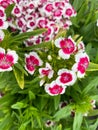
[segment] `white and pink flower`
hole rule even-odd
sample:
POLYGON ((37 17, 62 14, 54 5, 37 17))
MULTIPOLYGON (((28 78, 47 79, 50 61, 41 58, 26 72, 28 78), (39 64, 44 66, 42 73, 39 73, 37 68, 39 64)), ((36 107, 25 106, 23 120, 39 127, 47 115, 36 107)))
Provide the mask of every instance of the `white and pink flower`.
POLYGON ((87 67, 88 69, 89 63, 89 59, 88 55, 84 52, 84 53, 81 52, 75 55, 75 60, 77 62, 73 65, 72 70, 75 72, 77 72, 77 76, 80 78, 84 77, 87 67))
POLYGON ((71 37, 70 35, 68 38, 60 38, 56 39, 54 44, 55 44, 56 47, 60 48, 59 52, 59 56, 63 58, 64 59, 69 59, 71 54, 73 54, 73 52, 74 52, 76 47, 76 43, 74 41, 71 37))
POLYGON ((56 81, 52 81, 50 84, 46 84, 45 86, 45 90, 49 95, 54 96, 62 94, 64 94, 66 87, 67 86, 62 86, 56 83, 56 81))
POLYGON ((46 78, 51 79, 53 77, 54 71, 52 69, 51 65, 48 63, 46 63, 46 67, 44 68, 40 68, 39 70, 41 81, 40 82, 40 86, 42 86, 45 82, 45 77, 48 77, 46 78))
POLYGON ((14 50, 12 50, 8 49, 6 54, 5 50, 2 48, 0 48, 0 72, 9 71, 13 70, 12 69, 12 67, 16 62, 17 64, 18 58, 18 56, 14 50))
POLYGON ((64 85, 68 86, 73 85, 76 81, 77 78, 75 72, 72 71, 67 69, 61 69, 58 71, 58 75, 59 75, 56 80, 56 83, 60 85, 64 85))
POLYGON ((36 67, 40 66, 44 63, 42 61, 36 52, 30 52, 29 54, 25 54, 25 68, 28 72, 29 73, 32 75, 33 75, 36 69, 36 67))

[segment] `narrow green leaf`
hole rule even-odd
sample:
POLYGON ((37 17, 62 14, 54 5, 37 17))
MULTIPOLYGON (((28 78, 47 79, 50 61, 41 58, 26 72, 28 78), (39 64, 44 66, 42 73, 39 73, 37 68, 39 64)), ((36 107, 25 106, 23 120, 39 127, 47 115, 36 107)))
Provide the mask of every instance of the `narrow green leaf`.
POLYGON ((12 105, 11 108, 15 109, 19 109, 27 107, 27 104, 25 104, 22 102, 17 102, 17 103, 12 105))
POLYGON ((28 94, 29 94, 29 98, 30 100, 35 99, 35 94, 31 91, 29 91, 28 94))
POLYGON ((26 51, 24 50, 30 51, 34 49, 42 48, 49 47, 51 45, 51 41, 47 42, 44 42, 37 45, 32 45, 34 46, 27 47, 22 50, 26 51))
POLYGON ((11 14, 11 10, 12 11, 15 5, 16 4, 10 4, 5 10, 6 15, 8 18, 11 14))
POLYGON ((60 102, 60 97, 62 96, 59 95, 54 97, 54 103, 55 109, 56 111, 58 107, 60 102))
POLYGON ((92 125, 91 125, 89 130, 97 130, 98 124, 98 118, 95 123, 92 125))
POLYGON ((98 114, 98 109, 93 109, 95 110, 90 111, 88 115, 89 116, 97 116, 98 114))
POLYGON ((91 79, 91 83, 90 81, 89 84, 84 88, 83 93, 87 94, 85 93, 87 93, 92 89, 98 85, 98 77, 95 77, 92 81, 91 79))
POLYGON ((62 125, 60 124, 57 128, 56 130, 62 130, 62 125))
POLYGON ((60 119, 65 118, 69 116, 71 111, 71 106, 69 105, 61 109, 55 113, 54 118, 56 121, 59 121, 60 119))
POLYGON ((24 87, 24 73, 17 68, 15 67, 13 67, 13 71, 18 84, 21 89, 25 88, 24 87))
POLYGON ((14 38, 10 37, 9 41, 10 39, 10 44, 12 44, 16 42, 17 41, 20 43, 25 40, 31 37, 32 36, 34 36, 42 33, 46 31, 46 29, 36 29, 38 30, 34 30, 30 32, 27 32, 21 33, 13 37, 14 38))
POLYGON ((81 127, 81 126, 83 118, 82 113, 76 112, 75 115, 73 125, 73 130, 82 130, 80 129, 81 127))
POLYGON ((87 70, 88 71, 98 71, 98 64, 90 62, 89 66, 87 70))

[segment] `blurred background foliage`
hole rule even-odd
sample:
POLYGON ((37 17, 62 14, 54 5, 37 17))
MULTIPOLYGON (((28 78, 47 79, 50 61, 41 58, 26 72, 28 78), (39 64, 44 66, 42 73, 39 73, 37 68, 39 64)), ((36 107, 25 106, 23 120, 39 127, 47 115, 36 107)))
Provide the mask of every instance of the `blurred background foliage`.
POLYGON ((50 96, 46 94, 43 90, 45 88, 40 88, 39 85, 39 78, 34 76, 33 77, 27 76, 26 77, 26 72, 20 73, 23 69, 18 64, 14 70, 14 75, 12 72, 0 73, 0 89, 2 98, 0 98, 0 129, 3 130, 96 130, 98 125, 98 109, 91 109, 90 101, 92 100, 96 100, 96 107, 98 103, 98 47, 98 27, 96 26, 96 22, 98 18, 98 0, 70 0, 70 1, 76 10, 77 12, 77 16, 71 19, 73 24, 68 32, 68 34, 74 35, 78 35, 80 38, 82 35, 82 39, 84 42, 86 47, 86 51, 90 58, 92 63, 91 69, 88 68, 87 74, 84 79, 80 80, 78 80, 76 84, 73 86, 68 88, 65 94, 61 96, 50 97, 50 96), (64 107, 60 109, 59 106, 60 102, 64 101, 66 100, 68 104, 64 107), (54 125, 48 128, 45 124, 46 124, 47 120, 49 120, 54 123, 54 125), (18 85, 20 82, 24 82, 24 89, 19 87, 18 85), (18 73, 18 83, 14 77, 16 76, 16 78, 18 73), (85 112, 89 112, 88 116, 84 116, 85 112), (16 68, 17 70, 18 68, 17 74, 14 76, 16 68), (25 81, 24 81, 22 77, 20 77, 24 75, 25 81), (73 112, 71 111, 74 110, 73 112))

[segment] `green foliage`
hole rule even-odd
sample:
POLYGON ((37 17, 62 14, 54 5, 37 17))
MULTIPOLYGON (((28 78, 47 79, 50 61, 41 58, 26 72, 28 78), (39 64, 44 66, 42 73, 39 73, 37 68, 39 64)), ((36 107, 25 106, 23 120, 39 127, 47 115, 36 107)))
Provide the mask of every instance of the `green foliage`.
MULTIPOLYGON (((66 92, 64 95, 52 97, 46 94, 43 90, 44 88, 39 87, 39 83, 40 79, 34 75, 32 76, 28 75, 24 69, 22 65, 24 65, 24 61, 20 57, 24 57, 23 53, 28 52, 35 49, 39 53, 48 47, 50 50, 53 42, 48 42, 44 43, 44 42, 38 45, 25 48, 23 47, 22 42, 28 38, 42 33, 47 30, 43 29, 39 29, 31 32, 26 32, 21 34, 15 35, 13 32, 12 34, 8 31, 4 31, 5 35, 5 39, 0 44, 0 46, 6 49, 10 48, 16 50, 19 56, 19 62, 13 67, 13 72, 0 73, 0 91, 4 94, 0 100, 0 129, 3 130, 96 130, 98 123, 98 119, 91 117, 98 116, 98 109, 93 109, 91 103, 92 99, 97 101, 96 106, 98 102, 98 87, 97 89, 98 83, 98 27, 96 27, 96 21, 98 18, 98 0, 71 0, 71 2, 75 8, 77 12, 77 17, 72 18, 72 22, 73 24, 70 29, 68 33, 69 34, 80 37, 85 42, 86 50, 90 58, 90 64, 87 70, 87 75, 81 80, 80 78, 73 86, 69 86, 66 90, 66 92), (53 121, 54 125, 48 128, 45 124, 46 124, 47 120, 53 121), (60 108, 60 104, 63 100, 68 102, 67 106, 60 108), (88 117, 84 117, 86 113, 88 113, 88 117), (74 112, 74 115, 71 114, 74 112)), ((10 13, 14 6, 15 5, 11 5, 6 10, 7 16, 10 16, 10 13)), ((58 36, 65 35, 66 32, 62 31, 58 36)))

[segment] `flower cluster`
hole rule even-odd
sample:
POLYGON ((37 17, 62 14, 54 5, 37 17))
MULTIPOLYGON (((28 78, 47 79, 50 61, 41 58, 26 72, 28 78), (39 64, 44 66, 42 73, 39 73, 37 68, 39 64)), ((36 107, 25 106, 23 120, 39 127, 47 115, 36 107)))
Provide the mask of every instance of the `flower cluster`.
POLYGON ((60 0, 62 1, 54 0, 28 0, 14 0, 15 5, 11 13, 12 15, 12 16, 8 18, 9 26, 13 28, 14 30, 17 29, 21 31, 19 32, 25 32, 33 30, 39 28, 46 28, 47 30, 48 31, 40 35, 32 37, 24 42, 26 46, 29 46, 33 44, 38 44, 42 42, 43 41, 48 41, 52 40, 57 33, 58 33, 61 28, 68 29, 70 28, 68 27, 72 24, 70 18, 71 17, 76 16, 76 13, 74 9, 71 4, 70 4, 68 0, 60 0))
POLYGON ((76 82, 77 78, 81 78, 84 77, 87 67, 88 69, 89 62, 89 58, 85 51, 84 43, 82 41, 78 42, 74 40, 70 35, 68 38, 64 38, 62 37, 58 38, 52 43, 53 49, 53 50, 47 49, 46 57, 38 56, 39 55, 35 52, 31 52, 30 54, 25 54, 25 67, 26 69, 31 75, 34 74, 35 70, 38 70, 40 76, 39 76, 41 80, 40 82, 40 86, 44 85, 45 87, 45 91, 50 95, 55 96, 53 95, 63 94, 68 86, 71 86, 76 82), (45 58, 47 62, 45 64, 45 58), (47 55, 50 53, 52 55, 47 55), (40 66, 44 66, 42 67, 40 69, 40 66), (43 59, 43 63, 42 61, 43 59), (40 58, 41 57, 43 58, 40 58), (52 58, 49 58, 50 57, 52 58))

